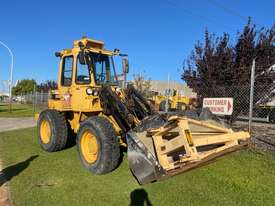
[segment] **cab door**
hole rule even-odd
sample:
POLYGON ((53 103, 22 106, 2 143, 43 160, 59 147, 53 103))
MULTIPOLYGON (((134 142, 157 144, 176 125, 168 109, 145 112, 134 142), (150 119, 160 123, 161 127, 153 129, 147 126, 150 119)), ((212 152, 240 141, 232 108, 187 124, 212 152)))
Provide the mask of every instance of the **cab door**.
POLYGON ((86 89, 90 86, 91 82, 91 77, 88 66, 87 64, 81 64, 79 60, 79 56, 75 56, 75 65, 74 63, 75 68, 74 79, 72 89, 72 100, 74 111, 88 111, 90 107, 90 102, 91 97, 87 94, 86 89))
POLYGON ((62 105, 64 109, 68 109, 68 110, 72 108, 71 99, 71 90, 73 74, 74 57, 73 55, 69 55, 67 56, 63 56, 60 62, 60 67, 59 71, 60 71, 58 83, 60 85, 58 86, 59 90, 60 100, 62 101, 62 105))

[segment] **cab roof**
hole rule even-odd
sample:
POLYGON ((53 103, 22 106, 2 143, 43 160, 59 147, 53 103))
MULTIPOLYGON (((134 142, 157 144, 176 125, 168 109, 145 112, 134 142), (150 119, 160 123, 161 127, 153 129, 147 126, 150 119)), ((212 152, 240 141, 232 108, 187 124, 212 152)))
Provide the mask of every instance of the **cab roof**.
POLYGON ((75 52, 73 51, 78 52, 83 49, 91 51, 97 53, 102 53, 108 55, 112 55, 117 54, 114 52, 109 50, 105 50, 104 47, 104 42, 102 41, 92 39, 90 38, 84 37, 78 40, 75 40, 73 43, 73 48, 69 49, 65 49, 59 52, 62 54, 69 54, 75 52))

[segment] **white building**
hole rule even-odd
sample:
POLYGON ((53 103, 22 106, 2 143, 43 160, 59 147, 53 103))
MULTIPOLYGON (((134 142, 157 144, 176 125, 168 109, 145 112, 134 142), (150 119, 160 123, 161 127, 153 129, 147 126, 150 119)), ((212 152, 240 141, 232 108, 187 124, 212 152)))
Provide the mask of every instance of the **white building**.
MULTIPOLYGON (((174 89, 178 91, 181 95, 189 97, 196 97, 196 93, 193 92, 192 89, 187 86, 186 83, 181 83, 174 81, 170 81, 169 86, 170 89, 174 89)), ((166 81, 152 80, 151 83, 151 90, 157 92, 162 93, 160 94, 165 94, 165 90, 168 89, 168 82, 166 81)))

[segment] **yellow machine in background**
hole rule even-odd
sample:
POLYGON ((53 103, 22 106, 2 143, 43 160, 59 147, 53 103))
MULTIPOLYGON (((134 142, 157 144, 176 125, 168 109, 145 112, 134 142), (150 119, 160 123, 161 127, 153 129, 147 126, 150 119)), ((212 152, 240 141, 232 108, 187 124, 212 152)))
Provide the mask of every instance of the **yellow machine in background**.
POLYGON ((159 111, 166 111, 166 104, 168 98, 168 111, 182 111, 188 109, 190 101, 189 97, 184 96, 179 94, 179 91, 175 90, 168 89, 165 91, 165 95, 160 94, 157 92, 154 93, 150 99, 151 103, 158 107, 159 111))
POLYGON ((48 108, 40 113, 37 122, 38 140, 43 150, 50 152, 55 152, 63 149, 75 140, 80 160, 85 169, 94 174, 104 174, 112 171, 118 166, 121 155, 120 146, 127 147, 129 166, 139 183, 143 184, 162 179, 195 166, 240 147, 240 142, 249 139, 249 134, 245 132, 234 132, 230 129, 204 122, 183 117, 157 113, 140 93, 130 84, 124 89, 119 88, 114 62, 114 58, 122 57, 123 72, 127 73, 129 69, 127 55, 120 53, 118 49, 111 51, 105 49, 103 41, 98 41, 87 38, 82 39, 74 41, 73 48, 67 49, 57 52, 56 56, 60 58, 58 83, 58 89, 53 91, 48 101, 48 108))

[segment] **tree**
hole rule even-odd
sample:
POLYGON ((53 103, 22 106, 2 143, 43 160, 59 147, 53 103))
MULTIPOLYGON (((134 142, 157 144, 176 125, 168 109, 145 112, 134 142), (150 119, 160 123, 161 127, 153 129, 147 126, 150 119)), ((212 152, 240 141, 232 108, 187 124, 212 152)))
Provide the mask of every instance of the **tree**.
POLYGON ((151 84, 151 79, 146 79, 144 75, 140 74, 134 74, 134 78, 133 82, 135 87, 140 93, 146 97, 148 97, 150 94, 150 90, 152 85, 151 84))
MULTIPOLYGON (((229 96, 234 98, 234 117, 242 110, 242 105, 248 105, 249 100, 247 95, 243 95, 248 92, 245 91, 243 86, 248 85, 250 81, 251 68, 253 59, 256 59, 256 69, 255 74, 256 78, 255 87, 255 91, 261 91, 261 97, 269 93, 275 88, 274 79, 267 71, 275 62, 275 24, 269 29, 263 28, 257 30, 250 17, 242 32, 237 33, 237 38, 235 45, 231 45, 229 35, 225 32, 221 37, 217 37, 213 34, 209 34, 208 30, 205 31, 204 43, 198 42, 195 45, 194 49, 191 53, 184 66, 182 75, 182 79, 186 81, 187 85, 193 89, 197 93, 199 102, 201 104, 204 97, 210 97, 229 96)), ((255 95, 254 101, 259 101, 260 96, 255 95)))
POLYGON ((182 79, 186 81, 188 86, 192 88, 197 93, 199 97, 209 96, 214 95, 215 89, 218 85, 227 85, 231 84, 232 72, 230 69, 232 66, 234 56, 234 52, 232 48, 229 43, 229 35, 225 32, 222 37, 217 37, 213 34, 209 34, 208 29, 205 32, 205 40, 204 44, 197 42, 193 51, 192 51, 190 56, 187 60, 187 65, 185 65, 183 74, 182 75, 182 79))
POLYGON ((47 81, 38 85, 37 90, 37 91, 42 92, 50 92, 48 91, 53 90, 57 89, 57 82, 52 80, 47 80, 47 81))
MULTIPOLYGON (((197 42, 183 69, 182 79, 186 81, 188 86, 192 88, 197 93, 199 97, 215 95, 216 89, 219 86, 227 87, 230 86, 240 86, 246 84, 250 81, 250 72, 253 58, 256 58, 256 76, 263 76, 263 74, 269 67, 275 63, 275 24, 269 29, 261 28, 260 30, 256 30, 256 26, 251 23, 250 17, 242 32, 237 34, 237 41, 233 47, 230 43, 230 36, 225 32, 221 37, 217 37, 213 34, 209 34, 208 30, 205 31, 204 44, 197 42)), ((266 84, 273 81, 273 77, 269 76, 264 76, 266 84)))
POLYGON ((234 71, 233 70, 234 76, 234 84, 237 85, 243 85, 244 83, 248 83, 250 78, 250 71, 252 63, 252 61, 256 56, 256 47, 255 49, 257 39, 256 38, 257 36, 256 27, 255 25, 251 23, 251 18, 249 18, 247 24, 243 29, 242 33, 238 34, 237 42, 234 49, 235 54, 235 58, 233 64, 234 64, 232 68, 234 71))
POLYGON ((33 89, 36 89, 37 85, 36 81, 33 79, 25 79, 21 80, 17 83, 15 87, 12 88, 12 91, 13 95, 19 95, 29 93, 35 90, 33 89))

